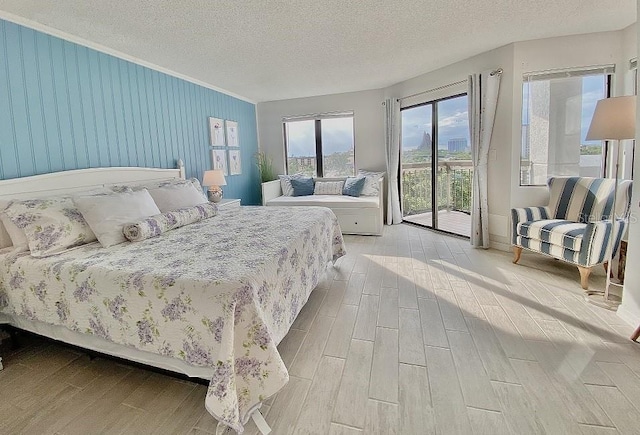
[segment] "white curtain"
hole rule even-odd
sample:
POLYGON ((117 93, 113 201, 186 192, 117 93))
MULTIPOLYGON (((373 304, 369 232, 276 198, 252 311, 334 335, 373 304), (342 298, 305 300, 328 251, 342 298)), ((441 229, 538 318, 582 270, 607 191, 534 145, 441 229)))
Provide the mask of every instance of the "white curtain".
POLYGON ((468 77, 469 88, 468 92, 470 133, 472 158, 474 170, 473 179, 472 231, 470 241, 472 246, 485 249, 489 247, 489 227, 487 183, 488 175, 488 158, 498 98, 502 69, 491 72, 487 71, 480 74, 473 74, 468 77))
POLYGON ((385 100, 385 118, 386 134, 385 138, 386 154, 386 170, 388 183, 387 208, 387 225, 402 223, 402 215, 400 205, 398 179, 400 160, 400 105, 396 98, 385 100))

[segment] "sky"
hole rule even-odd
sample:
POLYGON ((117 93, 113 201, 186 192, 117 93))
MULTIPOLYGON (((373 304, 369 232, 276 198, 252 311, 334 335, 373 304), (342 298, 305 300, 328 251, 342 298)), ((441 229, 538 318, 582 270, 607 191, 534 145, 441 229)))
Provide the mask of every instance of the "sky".
MULTIPOLYGON (((322 120, 322 135, 323 153, 326 155, 334 153, 347 151, 353 148, 353 118, 335 118, 322 120)), ((315 127, 314 120, 287 122, 287 146, 288 156, 292 157, 315 156, 315 127)))
MULTIPOLYGON (((467 95, 438 102, 438 149, 447 149, 448 139, 459 138, 466 138, 469 144, 468 105, 467 95)), ((431 134, 432 128, 432 106, 430 104, 402 110, 401 114, 402 118, 402 148, 406 150, 416 148, 420 145, 424 132, 431 134)))

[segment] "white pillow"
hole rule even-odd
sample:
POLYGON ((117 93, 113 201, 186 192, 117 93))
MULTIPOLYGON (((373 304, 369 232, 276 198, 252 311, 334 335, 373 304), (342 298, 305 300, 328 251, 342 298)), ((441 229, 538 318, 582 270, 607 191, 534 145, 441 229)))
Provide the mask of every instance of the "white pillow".
POLYGON ((317 181, 315 184, 314 195, 341 195, 343 190, 344 185, 344 181, 337 181, 327 182, 317 181))
POLYGON ((14 225, 23 230, 30 250, 33 257, 43 257, 60 253, 81 245, 95 241, 96 237, 78 209, 74 204, 72 198, 68 196, 60 196, 39 199, 13 200, 4 212, 14 225))
POLYGON ((95 234, 102 246, 107 247, 122 243, 126 241, 123 231, 124 224, 135 222, 143 218, 159 214, 160 211, 148 191, 144 190, 118 193, 108 195, 78 196, 74 198, 74 202, 95 234))
POLYGON ((360 196, 379 196, 379 186, 378 181, 384 176, 384 172, 376 172, 363 170, 359 170, 357 175, 365 177, 365 183, 362 191, 360 196))
POLYGON ((293 178, 298 178, 305 177, 305 174, 300 174, 288 175, 278 175, 279 179, 280 179, 283 196, 293 196, 294 192, 293 187, 290 180, 293 178))
POLYGON ((187 207, 191 207, 208 202, 202 191, 197 189, 191 182, 187 184, 173 185, 151 189, 149 189, 149 193, 159 209, 162 213, 187 207))
POLYGON ((3 230, 6 234, 2 234, 4 240, 7 234, 11 241, 11 243, 15 252, 23 252, 29 250, 28 245, 28 241, 25 234, 24 230, 15 225, 10 219, 4 212, 0 212, 0 222, 2 222, 3 230))

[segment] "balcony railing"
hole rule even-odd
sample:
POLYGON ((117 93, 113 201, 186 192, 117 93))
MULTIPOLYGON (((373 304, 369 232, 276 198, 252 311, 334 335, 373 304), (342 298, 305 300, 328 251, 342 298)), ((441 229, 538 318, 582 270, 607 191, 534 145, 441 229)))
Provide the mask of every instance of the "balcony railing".
MULTIPOLYGON (((437 180, 436 184, 437 190, 437 210, 459 211, 471 214, 471 199, 473 172, 472 162, 467 160, 459 160, 457 161, 439 161, 437 168, 437 180)), ((404 216, 423 213, 432 211, 432 170, 430 162, 402 164, 402 192, 403 210, 404 216)))

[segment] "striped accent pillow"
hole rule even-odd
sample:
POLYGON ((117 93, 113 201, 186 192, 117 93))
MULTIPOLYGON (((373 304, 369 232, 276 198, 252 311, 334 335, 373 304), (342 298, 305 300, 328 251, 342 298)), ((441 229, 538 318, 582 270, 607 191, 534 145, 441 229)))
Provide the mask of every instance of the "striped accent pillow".
POLYGON ((319 181, 315 183, 314 195, 342 195, 343 185, 344 187, 344 181, 339 181, 325 182, 319 181))
POLYGON ((283 196, 294 196, 294 191, 293 187, 291 183, 291 179, 296 178, 301 178, 305 176, 302 174, 295 174, 291 175, 278 175, 281 183, 281 188, 283 196))

